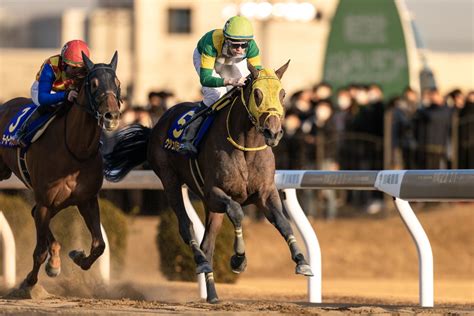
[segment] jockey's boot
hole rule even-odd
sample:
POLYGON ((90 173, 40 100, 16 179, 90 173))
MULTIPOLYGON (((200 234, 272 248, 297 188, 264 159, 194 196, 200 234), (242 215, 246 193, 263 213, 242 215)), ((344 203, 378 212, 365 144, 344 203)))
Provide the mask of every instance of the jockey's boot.
POLYGON ((188 125, 184 131, 182 139, 182 143, 179 148, 180 153, 188 155, 193 156, 197 155, 198 151, 196 147, 194 146, 193 142, 195 137, 204 118, 201 116, 194 120, 189 126, 188 125))
POLYGON ((15 133, 12 137, 11 142, 17 146, 26 147, 26 143, 24 141, 25 136, 26 136, 29 129, 30 124, 41 116, 40 110, 36 109, 31 115, 28 119, 26 119, 24 123, 17 129, 15 133))

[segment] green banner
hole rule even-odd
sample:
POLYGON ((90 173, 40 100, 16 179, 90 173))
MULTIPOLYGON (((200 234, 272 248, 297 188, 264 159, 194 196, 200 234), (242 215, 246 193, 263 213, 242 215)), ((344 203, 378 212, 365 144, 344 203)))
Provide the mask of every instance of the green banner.
POLYGON ((335 16, 333 17, 330 34, 328 40, 324 66, 324 76, 323 80, 331 84, 336 90, 353 83, 360 84, 368 84, 375 83, 381 85, 386 98, 401 94, 404 89, 409 85, 409 75, 407 54, 403 30, 397 8, 394 1, 390 0, 340 0, 335 16))

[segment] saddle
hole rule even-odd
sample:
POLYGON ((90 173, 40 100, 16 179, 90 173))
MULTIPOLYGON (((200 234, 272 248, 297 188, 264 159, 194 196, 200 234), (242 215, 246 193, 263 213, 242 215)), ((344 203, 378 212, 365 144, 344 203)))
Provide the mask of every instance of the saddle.
MULTIPOLYGON (((167 136, 163 144, 163 148, 169 150, 173 152, 180 153, 179 150, 182 140, 185 129, 183 127, 193 116, 197 112, 201 109, 199 105, 197 105, 176 118, 168 131, 167 136)), ((208 115, 204 115, 204 119, 200 126, 198 131, 193 141, 193 145, 197 148, 203 139, 212 123, 215 117, 211 110, 208 115)))
MULTIPOLYGON (((17 147, 19 146, 11 141, 13 137, 17 131, 30 116, 37 110, 38 106, 32 103, 22 106, 18 112, 10 121, 2 135, 0 146, 10 148, 17 147)), ((24 143, 26 143, 26 149, 41 136, 49 125, 53 120, 56 116, 58 110, 52 112, 46 113, 42 115, 37 119, 29 124, 26 134, 24 138, 24 143)))
MULTIPOLYGON (((163 148, 176 153, 180 153, 179 149, 182 143, 182 139, 185 128, 184 128, 191 119, 195 113, 199 111, 200 109, 199 103, 194 107, 176 118, 168 131, 167 137, 163 144, 163 148)), ((209 111, 206 111, 204 115, 204 120, 201 124, 197 133, 193 141, 193 145, 199 150, 199 146, 215 118, 215 114, 230 104, 239 90, 240 89, 234 88, 225 93, 222 97, 209 107, 209 111)))

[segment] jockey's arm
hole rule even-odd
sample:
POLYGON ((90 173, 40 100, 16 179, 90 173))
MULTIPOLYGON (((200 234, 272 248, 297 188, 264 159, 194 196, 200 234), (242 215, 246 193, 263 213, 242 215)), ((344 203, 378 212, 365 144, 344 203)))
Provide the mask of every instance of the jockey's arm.
POLYGON ((50 93, 52 92, 53 84, 55 80, 55 76, 53 71, 50 65, 45 64, 40 74, 38 82, 39 82, 38 89, 38 100, 41 106, 55 104, 65 100, 66 95, 66 91, 61 91, 54 93, 50 93))
POLYGON ((213 74, 212 76, 215 63, 215 61, 216 57, 207 55, 202 53, 201 57, 200 80, 201 85, 207 87, 219 87, 224 86, 224 79, 219 77, 214 77, 213 74))

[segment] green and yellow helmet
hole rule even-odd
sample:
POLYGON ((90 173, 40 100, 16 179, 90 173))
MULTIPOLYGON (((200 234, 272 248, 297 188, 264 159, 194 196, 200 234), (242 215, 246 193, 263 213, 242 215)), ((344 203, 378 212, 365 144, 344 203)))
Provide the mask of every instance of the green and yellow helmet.
POLYGON ((252 40, 254 36, 253 32, 253 28, 251 23, 246 17, 240 16, 235 16, 227 20, 223 29, 224 36, 229 39, 234 40, 252 40))

